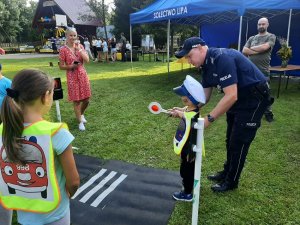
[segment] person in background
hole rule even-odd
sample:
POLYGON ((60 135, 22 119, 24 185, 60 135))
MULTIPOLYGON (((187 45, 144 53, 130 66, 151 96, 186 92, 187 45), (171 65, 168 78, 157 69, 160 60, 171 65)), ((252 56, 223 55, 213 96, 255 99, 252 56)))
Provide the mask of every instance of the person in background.
POLYGON ((122 62, 126 62, 126 39, 123 32, 122 31, 120 40, 119 42, 121 46, 120 47, 122 58, 122 62))
POLYGON ((126 49, 127 51, 131 51, 132 49, 131 45, 128 40, 126 43, 126 49))
POLYGON ((200 114, 198 104, 205 104, 205 95, 201 84, 191 76, 187 75, 182 85, 173 89, 174 92, 180 96, 182 101, 185 106, 184 108, 175 107, 172 109, 168 110, 170 115, 174 117, 180 118, 180 122, 175 137, 177 141, 174 148, 179 148, 176 146, 183 146, 182 149, 177 149, 180 151, 181 159, 180 170, 180 174, 182 178, 182 183, 183 187, 182 190, 174 193, 173 196, 174 199, 180 201, 187 201, 189 202, 193 200, 194 177, 195 163, 195 153, 193 152, 192 145, 193 145, 192 141, 194 141, 192 137, 191 127, 187 128, 185 125, 187 124, 186 120, 190 120, 198 114, 200 114), (188 138, 184 140, 185 134, 188 131, 188 138), (186 143, 179 143, 183 141, 186 143), (184 133, 182 132, 184 129, 184 133))
POLYGON ((213 87, 218 87, 223 91, 224 95, 210 112, 204 119, 204 124, 205 128, 209 127, 216 120, 226 112, 227 124, 226 143, 227 155, 227 159, 224 164, 224 169, 216 174, 208 176, 208 179, 218 183, 211 187, 214 192, 224 192, 238 188, 239 181, 244 165, 249 148, 256 135, 256 133, 261 124, 261 119, 267 107, 272 104, 274 100, 270 95, 270 91, 265 77, 261 71, 247 58, 241 53, 235 49, 213 48, 208 48, 204 40, 198 37, 192 37, 185 40, 183 48, 174 54, 178 58, 185 57, 189 63, 193 65, 197 68, 202 68, 202 84, 206 98, 206 103, 209 102, 212 93, 213 87))
POLYGON ((90 58, 90 59, 94 60, 93 56, 92 55, 91 50, 90 43, 87 37, 85 37, 84 42, 85 50, 88 54, 90 58))
MULTIPOLYGON (((3 100, 6 95, 7 94, 6 89, 11 87, 11 80, 3 76, 2 71, 2 66, 0 63, 0 108, 1 110, 3 100)), ((12 220, 12 210, 8 210, 2 207, 0 203, 0 224, 3 225, 10 225, 12 220)))
POLYGON ((117 42, 116 44, 116 40, 115 36, 112 36, 110 44, 111 44, 111 56, 112 62, 115 62, 116 60, 116 56, 117 50, 116 46, 117 42))
POLYGON ((106 39, 103 39, 102 44, 103 48, 103 52, 104 60, 108 63, 109 63, 108 48, 108 42, 107 44, 106 39))
POLYGON ((89 79, 86 71, 84 67, 84 63, 89 63, 89 57, 84 49, 82 45, 77 42, 77 33, 75 28, 68 28, 66 31, 66 35, 67 41, 66 45, 61 48, 59 55, 59 68, 62 70, 66 70, 67 81, 68 91, 68 99, 73 102, 73 105, 76 118, 79 124, 78 126, 80 131, 84 131, 86 129, 85 126, 86 120, 84 114, 88 106, 91 95, 91 91, 89 79))
POLYGON ((48 113, 53 102, 54 83, 52 78, 41 71, 32 69, 27 69, 21 71, 16 74, 12 82, 11 88, 7 88, 7 95, 4 99, 1 110, 0 141, 0 145, 2 160, 0 174, 0 203, 6 208, 17 210, 18 222, 23 225, 37 225, 46 224, 50 225, 65 224, 70 224, 70 199, 75 193, 79 186, 80 180, 77 170, 74 158, 71 144, 75 137, 69 131, 66 124, 49 122, 43 119, 44 115, 48 113), (24 168, 26 168, 27 174, 24 173, 24 168), (38 189, 41 193, 36 193, 38 189), (14 188, 18 188, 17 192, 14 188))
POLYGON ((57 50, 56 38, 52 37, 51 40, 51 46, 54 54, 57 54, 59 52, 57 51, 58 49, 57 50))
POLYGON ((98 60, 96 61, 101 62, 102 62, 102 54, 103 50, 102 43, 102 39, 100 38, 98 38, 96 42, 97 56, 98 60))
POLYGON ((98 55, 97 50, 97 40, 95 36, 93 36, 92 39, 92 46, 94 57, 94 62, 98 61, 97 60, 98 55))
MULTIPOLYGON (((257 26, 258 34, 249 38, 244 47, 242 51, 244 55, 248 56, 248 57, 260 70, 267 78, 268 82, 270 82, 270 69, 269 71, 272 50, 275 44, 276 38, 274 34, 268 32, 269 23, 267 18, 259 18, 257 26)), ((266 109, 265 113, 265 118, 268 122, 272 122, 274 119, 274 115, 271 106, 266 109)))

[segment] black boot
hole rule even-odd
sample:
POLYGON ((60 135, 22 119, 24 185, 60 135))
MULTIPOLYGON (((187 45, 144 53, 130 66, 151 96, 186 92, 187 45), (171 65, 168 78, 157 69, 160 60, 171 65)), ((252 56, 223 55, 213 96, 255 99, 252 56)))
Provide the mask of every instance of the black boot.
POLYGON ((265 114, 265 117, 266 121, 270 123, 274 121, 274 117, 273 113, 269 114, 265 114))
POLYGON ((213 185, 211 188, 214 192, 219 192, 221 193, 231 190, 238 188, 238 185, 236 184, 232 184, 225 181, 224 182, 213 185))
POLYGON ((215 174, 211 175, 209 175, 207 177, 208 179, 215 182, 223 182, 225 180, 226 174, 224 171, 220 171, 215 174))
POLYGON ((268 107, 266 111, 264 113, 266 121, 268 121, 270 123, 274 121, 274 116, 273 112, 272 112, 270 107, 268 107))

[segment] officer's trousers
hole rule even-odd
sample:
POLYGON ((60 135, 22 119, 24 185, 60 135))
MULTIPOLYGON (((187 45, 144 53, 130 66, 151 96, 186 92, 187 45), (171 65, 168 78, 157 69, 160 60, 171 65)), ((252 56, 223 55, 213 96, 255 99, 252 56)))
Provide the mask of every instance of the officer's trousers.
POLYGON ((246 97, 240 98, 232 107, 227 113, 227 130, 226 139, 227 159, 224 165, 224 172, 226 175, 225 182, 229 183, 230 185, 237 186, 239 181, 240 176, 243 169, 246 158, 251 142, 254 140, 257 130, 260 126, 262 117, 266 109, 270 104, 270 103, 267 97, 257 96, 251 94, 246 97))

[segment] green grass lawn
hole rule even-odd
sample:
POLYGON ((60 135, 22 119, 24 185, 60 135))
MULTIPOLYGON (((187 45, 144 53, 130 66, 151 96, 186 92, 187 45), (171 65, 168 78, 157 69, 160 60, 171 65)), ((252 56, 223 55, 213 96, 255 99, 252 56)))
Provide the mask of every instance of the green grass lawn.
MULTIPOLYGON (((93 95, 90 106, 86 114, 87 123, 85 132, 79 132, 71 104, 67 102, 66 95, 65 71, 61 71, 56 67, 49 67, 50 60, 57 66, 57 58, 45 58, 41 59, 11 60, 1 60, 3 67, 3 73, 11 79, 17 71, 26 68, 38 68, 48 73, 54 77, 62 77, 65 99, 60 101, 61 112, 63 121, 69 125, 71 131, 76 138, 73 145, 80 149, 74 152, 104 159, 111 159, 124 161, 144 166, 179 171, 179 157, 174 154, 172 144, 173 138, 179 119, 170 118, 165 115, 153 115, 146 108, 151 101, 159 101, 164 108, 176 106, 182 106, 180 98, 172 92, 172 88, 181 84, 187 74, 194 74, 196 78, 200 78, 196 69, 191 69, 186 64, 181 71, 181 64, 173 62, 170 67, 171 73, 167 76, 167 64, 160 62, 134 62, 132 71, 130 63, 115 62, 110 64, 98 63, 91 63, 86 66, 91 82, 93 95)), ((268 123, 264 120, 250 149, 245 167, 241 177, 239 189, 225 194, 215 194, 210 190, 211 182, 206 179, 206 175, 221 169, 225 158, 225 137, 226 123, 224 115, 205 131, 206 156, 203 160, 199 217, 199 224, 212 225, 226 224, 230 225, 251 224, 300 224, 300 116, 300 80, 291 80, 287 91, 282 87, 280 98, 276 99, 273 108, 276 120, 272 123, 268 123)), ((184 225, 191 224, 191 218, 192 204, 178 202, 168 225, 184 225)), ((212 100, 207 106, 203 108, 202 115, 206 115, 223 95, 214 91, 212 100)), ((274 77, 271 82, 274 96, 277 90, 278 78, 274 77)), ((56 116, 54 105, 47 118, 55 122, 56 116)))

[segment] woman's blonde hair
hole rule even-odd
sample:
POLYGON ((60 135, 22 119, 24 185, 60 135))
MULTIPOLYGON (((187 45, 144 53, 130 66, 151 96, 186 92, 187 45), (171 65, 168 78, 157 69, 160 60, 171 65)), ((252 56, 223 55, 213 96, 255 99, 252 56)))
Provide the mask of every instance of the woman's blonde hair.
POLYGON ((73 32, 77 33, 76 28, 74 27, 67 27, 66 32, 65 30, 65 34, 70 34, 68 33, 73 32))

